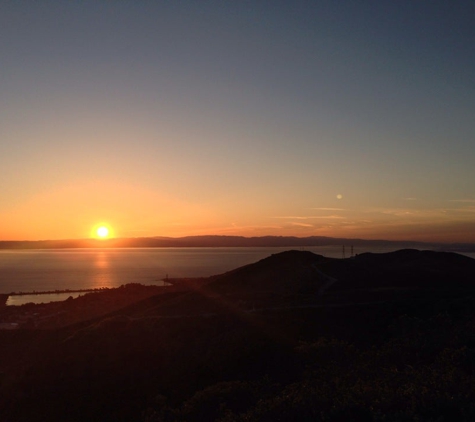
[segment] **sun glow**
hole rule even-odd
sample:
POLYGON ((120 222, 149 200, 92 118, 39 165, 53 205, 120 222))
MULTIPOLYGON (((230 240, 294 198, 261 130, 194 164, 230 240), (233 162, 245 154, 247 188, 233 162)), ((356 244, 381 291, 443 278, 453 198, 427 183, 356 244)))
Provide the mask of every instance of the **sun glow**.
POLYGON ((104 238, 108 237, 109 233, 108 227, 102 226, 98 228, 96 232, 99 238, 104 238))
POLYGON ((103 224, 99 224, 94 227, 90 236, 99 239, 107 239, 111 237, 112 236, 112 232, 111 228, 107 225, 103 224))

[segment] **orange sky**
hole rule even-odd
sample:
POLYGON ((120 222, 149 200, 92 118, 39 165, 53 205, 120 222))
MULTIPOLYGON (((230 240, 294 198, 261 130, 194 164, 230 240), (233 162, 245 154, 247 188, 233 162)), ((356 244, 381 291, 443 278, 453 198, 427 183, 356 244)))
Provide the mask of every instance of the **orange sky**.
POLYGON ((475 242, 475 78, 473 9, 408 2, 357 3, 305 2, 297 8, 291 1, 274 4, 175 2, 87 2, 57 2, 43 8, 39 2, 3 2, 0 6, 0 30, 2 66, 0 112, 0 240, 24 240, 86 238, 98 223, 108 224, 117 237, 223 234, 248 236, 275 235, 352 237, 459 242, 475 242))
POLYGON ((303 209, 291 203, 278 205, 279 198, 274 198, 272 203, 267 197, 253 200, 255 210, 239 209, 239 200, 235 204, 222 198, 211 200, 206 204, 190 202, 137 186, 95 182, 83 185, 63 187, 35 195, 24 202, 11 207, 1 215, 3 230, 3 240, 35 240, 91 237, 93 228, 100 224, 107 224, 111 229, 111 235, 117 237, 165 236, 176 237, 190 235, 218 234, 251 236, 274 235, 310 236, 315 235, 341 237, 378 239, 470 242, 475 225, 472 219, 475 212, 475 202, 449 201, 446 207, 423 209, 416 199, 401 200, 401 206, 392 208, 361 207, 354 199, 338 194, 322 203, 325 207, 311 207, 309 202, 305 213, 299 212, 303 209))

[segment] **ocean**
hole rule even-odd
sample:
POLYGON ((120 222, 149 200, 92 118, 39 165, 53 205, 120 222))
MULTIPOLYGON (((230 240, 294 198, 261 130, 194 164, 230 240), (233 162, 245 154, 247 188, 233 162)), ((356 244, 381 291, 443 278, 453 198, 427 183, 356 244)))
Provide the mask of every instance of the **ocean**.
MULTIPOLYGON (((329 257, 341 258, 343 254, 342 246, 326 246, 322 247, 288 248, 282 247, 227 247, 205 248, 141 248, 119 249, 86 249, 0 250, 0 293, 25 292, 42 292, 46 291, 112 288, 129 283, 140 283, 146 285, 163 285, 163 278, 202 277, 219 274, 257 261, 273 254, 290 249, 306 250, 329 257)), ((38 303, 65 299, 70 296, 77 297, 80 293, 63 293, 61 294, 10 296, 7 305, 18 305, 30 302, 38 303)), ((369 250, 359 250, 355 248, 354 253, 371 252, 389 252, 395 248, 386 247, 369 250)), ((351 252, 350 248, 346 246, 345 257, 349 257, 351 252)))

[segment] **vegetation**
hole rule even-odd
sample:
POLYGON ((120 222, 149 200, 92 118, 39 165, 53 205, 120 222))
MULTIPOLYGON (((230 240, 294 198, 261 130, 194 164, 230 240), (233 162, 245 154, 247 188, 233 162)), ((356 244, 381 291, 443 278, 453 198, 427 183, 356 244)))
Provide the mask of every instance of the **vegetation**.
POLYGON ((368 256, 355 260, 329 260, 304 252, 283 253, 223 276, 213 277, 192 290, 154 295, 107 314, 60 328, 0 331, 0 411, 6 421, 204 421, 239 422, 262 421, 475 421, 475 287, 468 280, 475 274, 473 261, 452 256, 428 255, 415 251, 400 255, 368 256), (321 296, 317 295, 323 273, 339 279, 321 296), (396 267, 409 277, 399 282, 393 271, 396 267), (270 277, 275 279, 275 295, 268 291, 270 277), (384 288, 375 287, 372 275, 376 274, 384 288), (294 290, 288 279, 299 274, 294 290), (441 283, 449 273, 458 277, 441 283), (315 266, 318 272, 304 270, 315 266), (275 278, 275 267, 282 278, 275 278))

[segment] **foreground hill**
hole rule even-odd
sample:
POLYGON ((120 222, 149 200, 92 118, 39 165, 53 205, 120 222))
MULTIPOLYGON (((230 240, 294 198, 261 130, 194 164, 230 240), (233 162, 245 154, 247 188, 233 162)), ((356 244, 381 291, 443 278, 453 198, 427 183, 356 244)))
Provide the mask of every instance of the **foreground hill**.
POLYGON ((207 289, 211 291, 230 294, 240 292, 247 294, 259 292, 265 292, 270 294, 285 293, 317 293, 331 279, 318 268, 321 264, 335 260, 306 251, 289 251, 273 255, 256 263, 245 266, 216 277, 212 277, 207 289))
POLYGON ((102 316, 96 316, 58 329, 0 332, 0 414, 5 421, 212 421, 289 421, 300 420, 333 421, 349 420, 368 421, 451 420, 466 421, 475 420, 475 339, 475 261, 460 255, 403 249, 392 254, 362 254, 350 259, 332 259, 302 251, 288 251, 221 275, 197 280, 171 280, 180 288, 149 297, 102 316))
MULTIPOLYGON (((312 304, 316 306, 345 302, 349 304, 364 301, 393 300, 402 297, 410 298, 439 295, 452 295, 459 296, 475 289, 475 260, 455 253, 413 250, 408 249, 387 253, 364 253, 348 259, 329 258, 306 251, 289 251, 273 255, 260 261, 217 276, 201 279, 199 284, 201 295, 219 297, 223 301, 242 305, 248 303, 262 307, 280 304, 295 305, 312 304)), ((177 285, 181 284, 181 280, 176 280, 177 285)))
POLYGON ((296 292, 320 287, 331 279, 339 282, 333 284, 337 288, 358 288, 392 286, 396 287, 409 286, 421 286, 444 287, 458 285, 470 285, 474 283, 475 260, 459 254, 446 252, 422 251, 411 248, 387 253, 364 253, 348 259, 339 259, 329 258, 306 251, 290 251, 273 255, 256 263, 235 270, 213 278, 213 290, 230 291, 241 289, 277 291, 284 290, 296 292))

